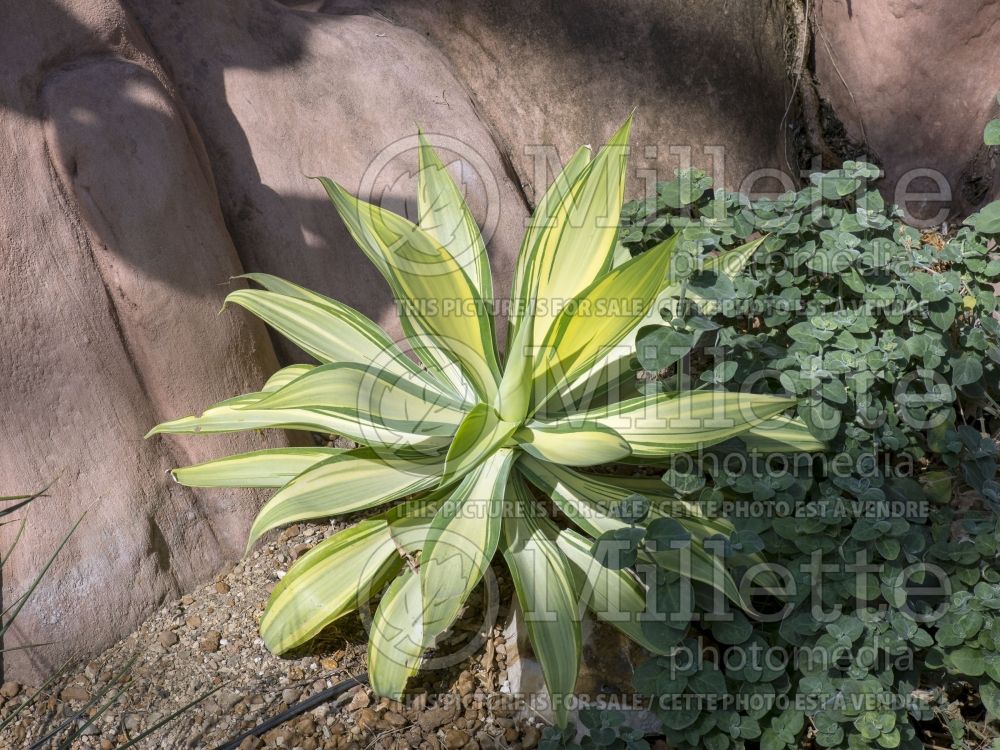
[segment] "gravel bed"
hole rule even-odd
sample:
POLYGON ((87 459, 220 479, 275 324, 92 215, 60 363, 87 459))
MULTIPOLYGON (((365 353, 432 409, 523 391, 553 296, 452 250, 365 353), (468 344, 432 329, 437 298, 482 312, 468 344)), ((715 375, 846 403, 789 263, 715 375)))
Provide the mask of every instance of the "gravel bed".
MULTIPOLYGON (((321 691, 366 670, 366 634, 359 618, 349 618, 325 632, 303 653, 280 659, 267 652, 256 628, 271 590, 296 557, 344 525, 301 524, 287 529, 205 587, 159 608, 139 629, 90 662, 73 667, 0 734, 0 748, 22 750, 43 737, 53 727, 83 709, 86 718, 108 704, 71 747, 110 750, 130 741, 170 714, 216 687, 217 691, 137 745, 141 748, 212 748, 321 691), (106 691, 89 709, 86 705, 106 691)), ((501 630, 506 613, 502 605, 497 625, 480 627, 482 605, 473 603, 443 645, 467 654, 449 667, 420 673, 411 683, 412 695, 401 703, 378 698, 361 685, 257 738, 247 738, 240 748, 285 748, 289 750, 494 750, 532 750, 540 738, 538 726, 515 720, 516 706, 506 693, 506 644, 501 630)), ((0 721, 34 692, 32 688, 9 682, 0 686, 0 721)), ((509 582, 500 581, 501 602, 510 602, 509 582)), ((55 748, 69 735, 68 730, 44 746, 55 748)), ((80 717, 72 722, 74 730, 86 722, 80 717)))

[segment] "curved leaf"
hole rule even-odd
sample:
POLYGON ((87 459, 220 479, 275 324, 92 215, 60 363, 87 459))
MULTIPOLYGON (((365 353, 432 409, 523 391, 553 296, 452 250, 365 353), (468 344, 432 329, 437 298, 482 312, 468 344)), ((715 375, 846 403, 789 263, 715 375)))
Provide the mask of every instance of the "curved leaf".
POLYGON ((388 281, 399 308, 404 330, 422 361, 452 383, 456 391, 468 402, 474 393, 482 401, 492 402, 500 377, 492 325, 482 323, 491 316, 473 283, 455 258, 430 235, 404 218, 353 197, 338 184, 326 178, 319 178, 332 202, 355 240, 388 281))
POLYGON ((493 300, 493 287, 488 255, 479 228, 459 190, 435 151, 421 132, 419 138, 419 167, 417 191, 419 220, 418 225, 452 255, 471 280, 480 298, 490 304, 493 300))
POLYGON ((281 654, 306 642, 335 620, 355 610, 377 592, 386 581, 398 571, 403 562, 392 542, 387 521, 383 517, 363 521, 328 538, 306 553, 275 587, 260 625, 261 636, 270 651, 281 654))
POLYGON ((557 722, 560 726, 566 725, 568 704, 566 698, 574 693, 581 655, 580 613, 577 603, 577 589, 573 573, 554 540, 557 529, 547 518, 534 516, 539 511, 519 476, 513 475, 511 479, 511 506, 503 521, 503 554, 509 569, 533 651, 541 666, 547 689, 553 700, 557 722))
POLYGON ((301 474, 273 495, 258 514, 251 529, 248 548, 266 531, 301 520, 339 515, 380 505, 410 494, 431 488, 436 485, 441 466, 439 461, 398 459, 381 456, 371 449, 362 447, 333 457, 301 474))
POLYGON ((420 576, 412 570, 406 569, 391 583, 376 609, 369 632, 368 653, 368 670, 371 687, 379 695, 401 701, 408 679, 418 670, 423 653, 422 606, 420 576))
POLYGON ((333 431, 368 445, 392 445, 419 442, 422 437, 442 436, 450 438, 466 415, 454 402, 412 375, 396 375, 373 367, 349 363, 337 363, 318 367, 247 408, 255 410, 316 410, 335 419, 333 431))
POLYGON ((629 444, 613 430, 593 422, 572 425, 532 422, 519 429, 514 435, 519 447, 535 458, 567 466, 589 466, 618 461, 630 455, 631 451, 629 444))
POLYGON ((641 626, 641 617, 647 610, 645 590, 630 571, 607 568, 591 554, 592 542, 569 528, 559 532, 557 540, 558 547, 569 563, 574 573, 577 589, 586 598, 587 606, 599 619, 612 625, 629 638, 653 653, 668 654, 672 648, 660 646, 647 638, 641 626))
POLYGON ((318 447, 290 448, 268 449, 239 454, 172 470, 171 475, 180 484, 193 487, 281 487, 299 474, 319 463, 342 453, 343 449, 318 447))
POLYGON ((500 536, 504 491, 514 456, 510 449, 500 449, 470 473, 444 502, 433 520, 428 540, 421 557, 420 571, 421 589, 424 606, 423 625, 426 643, 432 642, 453 624, 468 596, 479 582, 493 557, 500 536))
POLYGON ((447 454, 444 471, 440 481, 441 486, 447 485, 453 480, 461 477, 482 462, 512 435, 518 425, 501 419, 496 411, 485 404, 479 403, 468 413, 456 432, 447 454))
MULTIPOLYGON (((584 417, 615 430, 630 444, 634 456, 642 458, 662 457, 707 447, 739 435, 778 415, 795 404, 795 399, 761 394, 720 391, 697 391, 679 394, 661 394, 633 399, 590 411, 584 417)), ((552 424, 572 423, 573 416, 552 424)))
MULTIPOLYGON (((521 330, 521 320, 533 320, 533 306, 538 272, 537 263, 543 247, 542 241, 553 222, 553 217, 562 205, 571 189, 590 161, 591 151, 590 146, 583 146, 576 151, 556 177, 534 210, 521 244, 513 278, 508 319, 508 333, 506 351, 509 357, 516 334, 521 330)), ((525 341, 527 346, 531 339, 530 332, 525 341)))
POLYGON ((602 276, 575 297, 556 317, 538 351, 534 352, 534 368, 531 387, 532 401, 537 407, 543 404, 555 393, 564 389, 605 359, 647 314, 654 302, 668 268, 676 241, 666 241, 602 276))
MULTIPOLYGON (((229 293, 225 302, 239 305, 255 315, 305 351, 323 363, 350 362, 373 366, 399 376, 414 375, 443 392, 445 387, 421 370, 374 322, 347 306, 298 287, 299 291, 296 296, 266 290, 244 289, 229 293)), ((283 290, 296 285, 262 274, 248 274, 247 277, 263 285, 283 290)))

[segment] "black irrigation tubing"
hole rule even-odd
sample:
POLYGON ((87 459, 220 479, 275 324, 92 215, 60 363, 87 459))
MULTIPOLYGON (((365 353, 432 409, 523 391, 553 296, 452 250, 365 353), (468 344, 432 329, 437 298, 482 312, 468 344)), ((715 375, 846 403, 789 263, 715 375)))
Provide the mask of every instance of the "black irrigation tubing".
POLYGON ((301 714, 337 697, 356 685, 365 685, 368 681, 368 673, 361 673, 356 676, 350 677, 315 695, 290 707, 282 713, 263 722, 221 745, 217 746, 214 750, 237 750, 242 742, 248 737, 259 736, 272 729, 301 714))

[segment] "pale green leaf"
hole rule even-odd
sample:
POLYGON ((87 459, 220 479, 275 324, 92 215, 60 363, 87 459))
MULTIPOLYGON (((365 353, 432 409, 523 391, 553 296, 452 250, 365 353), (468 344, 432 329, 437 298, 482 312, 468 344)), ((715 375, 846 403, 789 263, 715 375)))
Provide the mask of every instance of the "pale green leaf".
POLYGON ((629 444, 613 430, 597 423, 549 424, 542 422, 531 422, 514 433, 514 438, 522 449, 532 456, 547 461, 568 466, 589 466, 618 461, 628 456, 631 452, 629 444))
POLYGON ((304 555, 275 587, 260 625, 261 636, 272 653, 281 654, 306 642, 335 620, 355 610, 374 595, 388 579, 398 571, 403 561, 392 542, 388 523, 383 517, 363 521, 323 541, 304 555))
POLYGON ((391 583, 376 609, 368 635, 368 670, 371 687, 379 695, 396 700, 402 700, 407 681, 419 668, 424 649, 422 625, 422 606, 420 580, 419 574, 407 568, 391 583))
POLYGON ((251 529, 248 548, 266 531, 284 525, 304 520, 339 515, 380 505, 435 486, 442 466, 438 460, 409 460, 380 455, 371 449, 362 448, 343 453, 317 465, 300 475, 273 495, 258 514, 251 529))
MULTIPOLYGON (((576 181, 590 162, 591 150, 589 146, 583 146, 576 151, 553 181, 536 207, 522 241, 514 274, 508 318, 508 334, 506 352, 511 353, 516 334, 520 331, 522 319, 533 320, 532 308, 537 282, 537 265, 543 237, 547 235, 557 213, 576 181)), ((530 345, 531 335, 530 330, 524 338, 525 345, 530 345)))
MULTIPOLYGON (((532 224, 538 231, 529 231, 521 248, 512 305, 521 309, 521 320, 531 321, 532 331, 525 344, 530 347, 543 341, 561 305, 571 300, 610 268, 618 232, 621 207, 623 202, 629 137, 632 121, 631 115, 594 159, 581 169, 567 190, 564 185, 554 186, 536 211, 532 224)), ((572 163, 575 172, 584 157, 578 157, 572 163)))
POLYGON ((417 191, 419 220, 417 224, 451 254, 469 277, 482 300, 490 304, 493 299, 492 277, 487 252, 478 225, 470 212, 460 191, 432 146, 421 133, 419 137, 419 167, 417 191))
POLYGON ((749 450, 765 453, 798 452, 818 452, 826 449, 826 444, 812 436, 811 432, 801 420, 781 416, 777 416, 760 424, 739 436, 749 450))
POLYGON ((430 535, 421 557, 420 572, 424 614, 423 622, 425 641, 429 643, 449 628, 456 619, 468 596, 479 582, 493 557, 500 535, 504 490, 514 456, 510 449, 500 449, 471 472, 444 502, 432 522, 430 535))
POLYGON ((662 284, 675 244, 669 240, 604 275, 579 294, 555 319, 539 350, 533 353, 534 363, 531 388, 532 402, 537 406, 545 403, 551 395, 565 388, 605 359, 647 315, 662 284))
POLYGON ((265 398, 247 407, 254 410, 313 410, 345 423, 331 422, 331 431, 351 438, 363 444, 386 446, 417 443, 423 437, 442 436, 450 438, 466 415, 455 402, 413 375, 395 375, 373 367, 349 363, 338 363, 318 367, 265 398))
POLYGON ((778 415, 796 403, 794 399, 761 394, 720 391, 696 391, 678 395, 665 393, 633 399, 590 411, 584 415, 568 417, 552 424, 571 424, 573 420, 583 418, 611 427, 631 445, 633 456, 641 458, 662 457, 707 447, 739 435, 778 415))
POLYGON ((630 571, 612 569, 605 566, 592 555, 592 541, 569 529, 561 530, 557 539, 558 547, 570 564, 576 580, 576 587, 586 600, 588 608, 601 620, 610 624, 634 641, 653 653, 665 654, 669 652, 648 639, 643 632, 640 619, 647 607, 645 590, 630 571))
POLYGON ((174 479, 182 485, 196 487, 281 487, 296 476, 317 464, 343 452, 342 449, 319 447, 268 449, 234 455, 185 467, 175 469, 171 472, 174 479))
POLYGON ((548 692, 553 699, 557 723, 564 726, 567 718, 567 698, 574 693, 581 655, 580 613, 577 602, 577 591, 573 572, 554 541, 557 530, 548 518, 536 517, 535 503, 519 476, 513 475, 511 479, 510 509, 503 521, 503 554, 509 569, 534 655, 540 663, 548 692))
MULTIPOLYGON (((458 395, 420 369, 376 324, 350 307, 299 288, 298 296, 266 290, 249 289, 237 290, 226 297, 226 304, 237 304, 251 312, 312 356, 324 363, 351 362, 373 366, 396 375, 414 375, 457 399, 458 395)), ((282 290, 296 286, 263 274, 252 274, 247 277, 260 284, 282 290)))
POLYGON ((403 327, 414 349, 423 362, 449 380, 466 401, 472 400, 473 394, 483 401, 493 402, 500 376, 492 325, 486 322, 490 315, 471 280, 453 256, 430 235, 402 217, 355 198, 332 180, 320 178, 327 193, 354 239, 387 280, 398 304, 403 327))
POLYGON ((448 484, 477 466, 508 440, 517 427, 516 423, 509 422, 502 420, 497 412, 485 404, 479 403, 467 414, 455 433, 447 454, 444 471, 440 481, 441 487, 448 484))

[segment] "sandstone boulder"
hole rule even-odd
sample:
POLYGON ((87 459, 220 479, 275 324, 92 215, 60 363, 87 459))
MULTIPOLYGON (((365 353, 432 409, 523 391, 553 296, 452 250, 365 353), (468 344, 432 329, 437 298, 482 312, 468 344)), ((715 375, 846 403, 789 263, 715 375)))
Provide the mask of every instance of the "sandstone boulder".
POLYGON ((997 160, 983 144, 982 135, 986 122, 1000 113, 995 97, 1000 85, 1000 62, 994 52, 1000 40, 1000 3, 995 0, 971 0, 959 4, 926 2, 919 0, 825 0, 819 6, 815 57, 820 89, 853 140, 865 146, 885 167, 884 191, 902 205, 904 192, 951 196, 947 201, 932 197, 909 200, 908 210, 917 218, 936 223, 956 214, 967 213, 996 195, 997 160))

